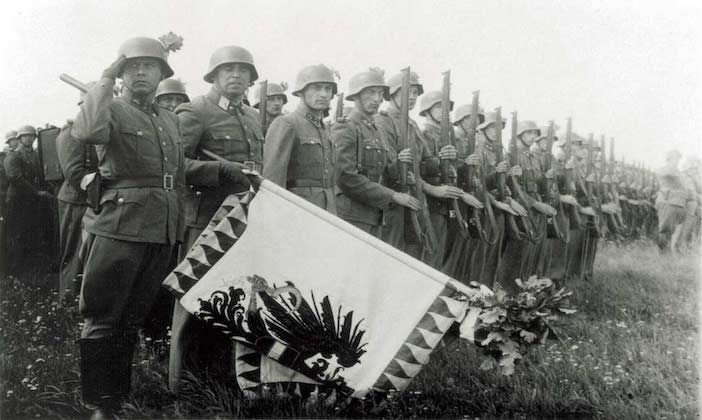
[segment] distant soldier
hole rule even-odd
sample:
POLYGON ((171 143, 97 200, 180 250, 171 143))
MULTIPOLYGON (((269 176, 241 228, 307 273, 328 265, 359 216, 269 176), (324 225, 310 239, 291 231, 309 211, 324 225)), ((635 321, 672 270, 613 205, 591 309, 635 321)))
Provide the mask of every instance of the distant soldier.
POLYGON ((7 240, 7 214, 6 195, 9 183, 5 170, 4 163, 5 158, 10 151, 12 150, 9 145, 10 141, 16 141, 17 136, 17 132, 13 130, 5 134, 6 141, 6 145, 0 153, 0 276, 3 277, 7 274, 8 265, 7 240))
POLYGON ((155 39, 139 37, 127 40, 120 47, 117 60, 104 71, 99 82, 88 91, 71 130, 71 136, 81 143, 96 144, 103 189, 97 211, 87 210, 94 219, 86 227, 88 234, 85 246, 87 253, 80 299, 80 309, 84 319, 80 342, 81 360, 81 379, 83 400, 89 408, 94 409, 94 418, 112 418, 130 391, 132 358, 138 330, 150 308, 169 270, 169 260, 176 242, 183 240, 182 195, 185 186, 184 161, 177 118, 173 113, 153 103, 158 82, 174 74, 166 59, 166 52, 162 44, 155 39), (117 76, 123 80, 124 88, 121 97, 113 98, 113 87, 117 76))
MULTIPOLYGON (((268 82, 267 85, 267 92, 266 111, 267 115, 266 122, 266 127, 262 127, 265 134, 266 133, 274 120, 283 114, 283 107, 288 101, 287 96, 285 93, 286 88, 285 84, 279 84, 268 82)), ((251 103, 252 107, 262 112, 259 108, 261 100, 260 97, 261 86, 260 84, 253 89, 253 97, 251 103)), ((293 93, 294 96, 298 96, 293 93)))
POLYGON ((382 179, 386 175, 389 162, 389 150, 383 135, 374 122, 374 117, 388 91, 382 71, 375 69, 370 69, 355 75, 351 78, 345 99, 354 102, 354 109, 347 120, 337 121, 334 125, 332 134, 336 148, 336 174, 337 192, 336 202, 338 215, 360 229, 380 238, 384 211, 389 210, 391 202, 417 211, 420 206, 419 201, 411 195, 394 191, 382 184, 382 179))
POLYGON ((179 105, 190 101, 184 85, 181 81, 174 79, 164 79, 159 84, 155 96, 157 103, 161 106, 173 112, 179 105))
POLYGON ((693 236, 693 229, 699 205, 698 200, 699 195, 702 191, 699 176, 699 160, 696 158, 687 158, 682 168, 681 180, 687 194, 687 200, 685 206, 685 216, 683 221, 679 226, 678 240, 673 242, 675 246, 673 250, 682 251, 684 247, 690 247, 693 236))
POLYGON ((681 158, 681 154, 676 150, 671 150, 666 156, 666 160, 665 164, 658 172, 658 177, 660 185, 660 190, 662 194, 658 209, 658 216, 659 220, 657 241, 659 248, 662 253, 666 253, 672 251, 671 242, 671 238, 677 225, 681 224, 685 219, 688 194, 682 180, 682 173, 678 168, 681 158))
MULTIPOLYGON (((331 99, 338 91, 333 71, 325 65, 319 64, 305 67, 297 75, 295 89, 292 94, 300 98, 297 109, 293 112, 275 119, 267 132, 264 150, 264 177, 332 213, 336 214, 335 196, 334 149, 330 129, 323 121, 324 112, 329 108, 331 99)), ((269 84, 268 109, 271 110, 271 98, 279 95, 271 95, 275 90, 270 87, 279 85, 269 84)))
MULTIPOLYGON (((424 156, 420 164, 422 179, 431 187, 424 187, 428 195, 427 202, 432 225, 438 241, 438 246, 434 255, 423 255, 424 262, 438 269, 442 268, 446 252, 447 232, 449 217, 449 199, 461 199, 463 192, 460 188, 442 184, 441 160, 455 161, 457 154, 455 146, 447 143, 441 133, 442 91, 432 91, 424 95, 420 102, 419 115, 424 117, 424 125, 422 131, 422 137, 429 155, 424 156)), ((449 109, 453 110, 453 101, 451 101, 449 109)), ((454 136, 453 129, 448 135, 454 136)))
MULTIPOLYGON (((241 171, 242 164, 260 172, 263 160, 263 136, 257 111, 243 103, 246 91, 259 76, 250 51, 238 46, 225 46, 218 49, 212 54, 204 80, 213 86, 206 95, 193 98, 191 102, 181 104, 176 110, 183 139, 182 145, 186 160, 188 186, 185 197, 185 216, 186 230, 180 258, 184 257, 222 203, 231 193, 243 197, 250 188, 248 179, 241 171), (217 154, 222 160, 215 160, 207 152, 217 154)), ((203 376, 228 377, 231 366, 231 340, 220 332, 207 326, 186 311, 177 301, 173 313, 169 367, 169 387, 176 391, 186 369, 203 376)))
POLYGON ((12 151, 16 150, 19 144, 18 132, 15 130, 11 130, 5 134, 5 142, 8 148, 8 151, 12 151))
MULTIPOLYGON (((85 189, 81 187, 81 182, 86 175, 97 172, 97 155, 94 146, 74 139, 71 134, 74 121, 70 120, 62 129, 56 139, 57 152, 64 180, 57 194, 59 223, 60 247, 59 298, 61 304, 67 295, 72 298, 80 291, 80 282, 77 278, 82 272, 82 262, 79 257, 79 252, 82 245, 82 220, 87 208, 87 197, 85 189)), ((78 105, 82 105, 84 93, 81 95, 78 105)), ((90 87, 95 85, 91 82, 90 87)))
POLYGON ((8 187, 6 195, 7 205, 7 221, 9 245, 9 274, 17 275, 22 271, 32 268, 28 266, 28 257, 34 254, 39 249, 38 240, 40 223, 39 216, 40 201, 52 198, 51 194, 46 191, 40 189, 39 178, 40 165, 37 154, 33 148, 33 144, 36 139, 36 131, 33 126, 25 125, 18 130, 19 142, 16 149, 7 154, 4 163, 5 170, 8 181, 8 187))

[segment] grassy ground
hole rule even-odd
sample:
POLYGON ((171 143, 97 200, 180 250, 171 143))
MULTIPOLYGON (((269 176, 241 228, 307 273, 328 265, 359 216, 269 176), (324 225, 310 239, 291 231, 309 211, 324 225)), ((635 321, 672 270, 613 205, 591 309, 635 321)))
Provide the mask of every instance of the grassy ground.
MULTIPOLYGON (((650 244, 640 243, 624 247, 604 246, 598 255, 595 281, 567 285, 576 293, 573 302, 580 311, 560 327, 561 340, 551 342, 529 355, 511 378, 479 370, 480 358, 470 345, 456 342, 434 357, 405 393, 391 396, 382 403, 367 402, 351 412, 342 404, 304 403, 294 399, 273 397, 257 401, 242 401, 230 390, 215 384, 195 384, 189 392, 177 399, 166 391, 166 367, 164 346, 142 341, 135 362, 134 391, 124 417, 144 418, 243 417, 334 417, 356 415, 369 417, 528 418, 685 419, 698 417, 697 401, 699 348, 698 343, 698 256, 661 258, 650 244)), ((55 294, 6 279, 0 283, 0 397, 2 418, 85 417, 78 394, 78 350, 76 342, 80 319, 74 308, 58 307, 55 294)))

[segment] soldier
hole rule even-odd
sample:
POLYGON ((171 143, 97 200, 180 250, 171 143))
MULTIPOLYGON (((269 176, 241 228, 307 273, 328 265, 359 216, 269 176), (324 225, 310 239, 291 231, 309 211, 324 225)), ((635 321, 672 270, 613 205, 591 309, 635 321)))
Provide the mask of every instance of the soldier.
POLYGON ((10 152, 5 159, 4 164, 8 185, 6 196, 7 204, 7 217, 9 261, 9 274, 17 276, 21 271, 35 268, 28 264, 28 258, 40 249, 37 240, 40 226, 39 211, 41 201, 50 199, 52 194, 40 189, 39 180, 39 163, 37 155, 33 148, 33 144, 36 138, 36 131, 33 126, 25 125, 18 130, 18 137, 19 141, 15 150, 10 152))
MULTIPOLYGON (((329 108, 331 99, 337 92, 337 87, 332 70, 327 66, 320 64, 305 67, 297 75, 295 89, 292 94, 300 98, 297 109, 293 112, 276 119, 267 132, 264 150, 264 177, 289 190, 331 213, 336 214, 334 187, 334 145, 331 140, 331 130, 323 121, 324 112, 329 108)), ((271 98, 276 90, 270 88, 276 84, 269 84, 268 109, 271 110, 271 98)))
POLYGON ((84 320, 80 341, 81 361, 81 377, 83 400, 94 411, 93 418, 111 418, 130 389, 132 356, 138 331, 169 269, 168 263, 175 243, 183 239, 182 194, 184 187, 184 164, 177 118, 173 113, 155 104, 154 97, 158 82, 173 75, 163 45, 155 39, 141 37, 127 40, 119 49, 118 59, 104 71, 99 82, 88 91, 71 130, 71 136, 80 143, 96 144, 103 190, 98 211, 88 210, 93 219, 86 227, 87 235, 85 247, 87 254, 80 300, 80 310, 84 320), (123 80, 124 89, 121 97, 113 98, 113 87, 117 76, 123 80))
POLYGON ((335 123, 332 131, 336 152, 337 211, 340 217, 368 233, 380 238, 384 210, 388 210, 391 203, 417 211, 420 206, 419 201, 411 195, 394 191, 382 185, 382 178, 387 174, 389 150, 382 132, 377 128, 373 119, 388 91, 382 71, 377 69, 370 69, 355 75, 350 79, 346 99, 354 102, 354 109, 347 120, 340 120, 335 123))
POLYGON ((157 103, 162 107, 166 108, 171 111, 175 111, 178 106, 183 103, 189 102, 190 100, 186 92, 184 84, 180 80, 174 79, 164 79, 159 84, 155 96, 157 103))
POLYGON ((681 226, 681 232, 680 245, 688 248, 694 245, 695 237, 694 232, 700 205, 699 200, 700 193, 702 193, 702 186, 700 183, 700 159, 691 157, 686 159, 682 177, 688 196, 686 204, 686 213, 685 218, 681 226))
MULTIPOLYGON (((441 112, 442 92, 438 91, 429 92, 421 98, 419 113, 424 119, 424 126, 422 132, 422 137, 429 155, 423 157, 421 164, 421 177, 429 186, 424 188, 428 195, 427 202, 432 225, 438 241, 437 251, 433 255, 423 254, 424 262, 438 269, 442 267, 446 253, 448 220, 449 220, 449 200, 462 198, 463 192, 460 188, 442 184, 441 160, 455 161, 457 154, 455 146, 448 144, 441 134, 441 112), (441 193, 433 194, 429 191, 441 191, 441 193)), ((450 110, 453 110, 453 101, 450 101, 450 110)), ((448 135, 453 136, 453 130, 448 135)))
MULTIPOLYGON (((266 122, 266 127, 263 128, 264 133, 267 133, 269 128, 274 120, 283 114, 283 107, 288 101, 285 91, 287 87, 285 83, 279 84, 267 82, 267 92, 266 111, 267 115, 266 122)), ((261 112, 259 108, 260 102, 261 84, 253 89, 253 97, 251 103, 253 107, 261 112)), ((293 96, 298 96, 293 92, 293 96)))
POLYGON ((9 145, 9 141, 16 141, 17 132, 13 130, 6 134, 6 146, 0 153, 0 263, 0 277, 4 277, 7 273, 8 264, 7 243, 7 227, 6 220, 7 216, 6 199, 6 195, 9 183, 5 170, 4 161, 7 154, 12 150, 9 145))
MULTIPOLYGON (((79 257, 79 253, 82 243, 82 220, 87 208, 87 197, 86 192, 81 186, 81 182, 86 175, 97 171, 97 158, 95 147, 75 140, 71 135, 73 121, 69 120, 56 138, 57 152, 64 180, 57 194, 59 223, 60 249, 59 294, 59 302, 62 303, 67 295, 72 298, 80 291, 80 283, 77 278, 82 272, 82 262, 79 257)), ((81 95, 78 105, 82 105, 84 93, 81 95)), ((94 86, 95 82, 87 84, 91 87, 94 86)))
POLYGON ((17 131, 15 130, 11 130, 5 134, 6 141, 5 142, 8 147, 8 151, 12 151, 16 150, 19 144, 19 140, 17 131))
MULTIPOLYGON (((185 240, 181 250, 181 259, 186 255, 193 243, 197 239, 225 198, 232 194, 243 196, 250 189, 249 181, 241 171, 242 163, 256 170, 261 170, 263 158, 263 135, 260 125, 257 111, 243 103, 246 91, 258 77, 251 52, 238 46, 225 46, 218 49, 212 54, 204 80, 213 86, 206 95, 195 97, 191 102, 181 104, 176 110, 182 135, 189 184, 185 196, 185 240), (222 160, 213 160, 207 152, 215 153, 222 160)), ((187 312, 177 301, 173 313, 169 367, 169 385, 172 390, 177 390, 185 369, 203 375, 226 377, 231 369, 231 342, 220 332, 208 327, 187 312)))

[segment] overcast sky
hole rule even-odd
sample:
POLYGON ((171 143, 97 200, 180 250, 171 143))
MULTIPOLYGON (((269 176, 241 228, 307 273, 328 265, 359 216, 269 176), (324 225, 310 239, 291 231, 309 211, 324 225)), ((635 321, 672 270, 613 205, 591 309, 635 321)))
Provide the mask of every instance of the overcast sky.
POLYGON ((702 85, 700 1, 530 1, 508 0, 472 1, 208 1, 5 1, 0 26, 1 79, 0 128, 3 133, 24 123, 60 125, 76 113, 77 91, 57 79, 62 71, 84 81, 95 80, 116 57, 117 48, 126 39, 137 36, 157 37, 171 30, 184 37, 184 49, 171 55, 171 65, 192 96, 205 93, 210 87, 202 80, 211 52, 218 47, 235 43, 251 50, 261 77, 276 82, 286 80, 292 85, 297 71, 307 64, 326 63, 341 73, 341 90, 345 90, 348 77, 373 65, 383 68, 388 76, 409 65, 418 72, 426 90, 439 90, 442 70, 452 69, 452 97, 458 104, 470 101, 470 91, 480 89, 482 105, 488 110, 501 105, 505 114, 517 109, 520 119, 534 119, 540 126, 551 118, 564 128, 566 116, 573 116, 575 132, 586 135, 590 132, 616 137, 618 157, 624 154, 627 161, 641 160, 652 166, 661 165, 664 152, 675 146, 685 154, 700 154, 702 85))

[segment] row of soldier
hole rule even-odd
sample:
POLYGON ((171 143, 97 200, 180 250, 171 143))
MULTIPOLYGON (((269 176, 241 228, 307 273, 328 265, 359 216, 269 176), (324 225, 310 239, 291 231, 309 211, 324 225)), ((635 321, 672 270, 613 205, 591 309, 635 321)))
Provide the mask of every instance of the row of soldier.
MULTIPOLYGON (((137 332, 153 305, 164 277, 187 252, 227 196, 245 194, 250 188, 247 170, 251 170, 384 241, 465 283, 474 281, 516 292, 516 279, 537 275, 559 280, 591 277, 598 241, 605 234, 615 239, 651 235, 657 228, 656 217, 667 205, 653 206, 658 181, 638 169, 605 158, 604 141, 599 144, 572 133, 570 119, 563 139, 557 139, 554 123, 542 128, 513 114, 510 147, 503 151, 501 110, 482 112, 477 91, 471 104, 456 107, 451 117, 450 74, 445 73, 442 89, 426 92, 417 75, 406 69, 386 80, 382 71, 373 68, 351 76, 345 95, 339 93, 335 73, 325 65, 311 65, 299 71, 291 94, 300 99, 295 111, 281 112, 288 99, 283 87, 267 82, 254 87, 253 107, 246 105, 246 93, 259 76, 251 53, 240 46, 225 46, 214 51, 203 79, 213 86, 208 93, 190 99, 167 62, 167 48, 152 38, 134 38, 121 45, 118 58, 92 86, 86 86, 77 117, 63 128, 56 141, 65 180, 58 194, 62 237, 62 289, 82 272, 80 309, 85 321, 80 339, 83 398, 100 415, 113 413, 129 390, 131 359, 137 332), (408 116, 418 102, 423 128, 408 116), (122 92, 116 97, 113 91, 117 77, 123 80, 122 92), (337 112, 327 120, 335 94, 337 112), (345 110, 344 99, 353 106, 345 110)), ((177 391, 186 370, 225 377, 232 372, 231 344, 225 336, 206 328, 176 303, 172 317, 169 383, 177 391)))

